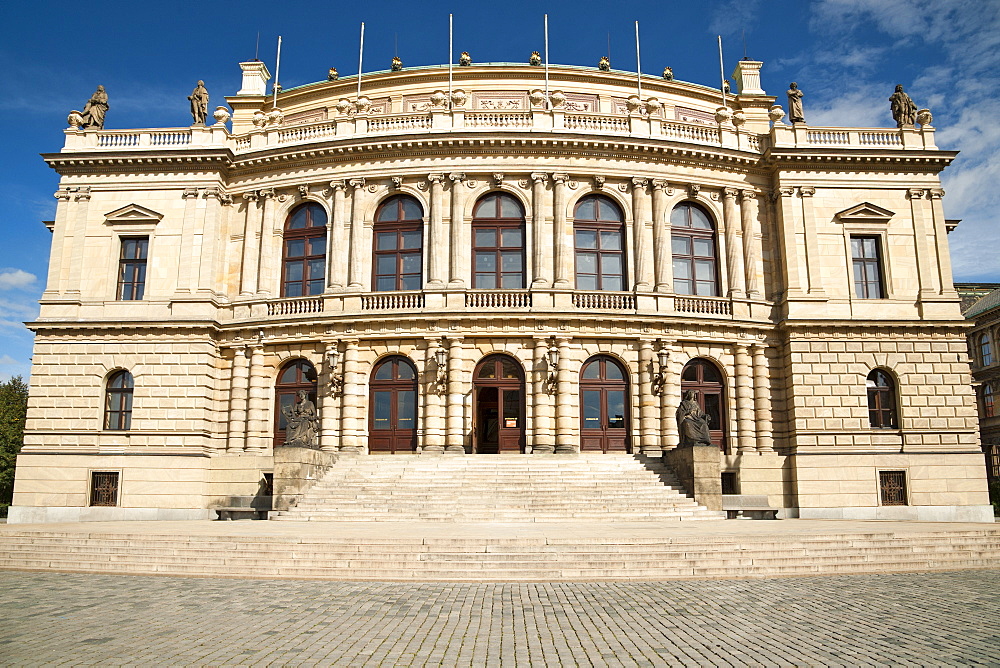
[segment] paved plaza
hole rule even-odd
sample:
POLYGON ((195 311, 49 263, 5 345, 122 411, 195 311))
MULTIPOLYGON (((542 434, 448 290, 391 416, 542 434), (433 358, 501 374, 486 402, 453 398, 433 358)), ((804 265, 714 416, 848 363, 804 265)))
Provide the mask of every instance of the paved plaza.
POLYGON ((648 583, 446 584, 239 580, 4 572, 0 591, 5 621, 0 627, 0 661, 10 665, 153 665, 521 666, 790 665, 1000 665, 1000 570, 913 574, 838 576, 741 581, 683 581, 648 583))

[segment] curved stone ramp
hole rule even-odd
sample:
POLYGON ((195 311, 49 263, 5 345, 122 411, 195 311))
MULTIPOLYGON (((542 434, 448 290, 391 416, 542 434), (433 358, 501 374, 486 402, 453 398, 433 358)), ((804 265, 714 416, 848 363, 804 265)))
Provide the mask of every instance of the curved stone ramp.
POLYGON ((727 522, 603 524, 596 523, 524 524, 451 524, 283 522, 135 522, 0 526, 0 570, 20 570, 273 579, 290 579, 508 582, 752 578, 856 573, 873 573, 1000 568, 1000 525, 806 520, 762 521, 736 520, 727 522))

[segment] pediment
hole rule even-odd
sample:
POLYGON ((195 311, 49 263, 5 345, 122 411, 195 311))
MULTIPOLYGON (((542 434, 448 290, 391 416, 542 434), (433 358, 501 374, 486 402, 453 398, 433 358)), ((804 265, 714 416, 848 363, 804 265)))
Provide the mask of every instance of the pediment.
POLYGON ((163 214, 157 212, 137 204, 132 203, 116 210, 105 214, 106 224, 121 224, 136 223, 155 224, 163 218, 163 214))
POLYGON ((862 223, 887 223, 896 213, 868 202, 863 202, 837 213, 834 217, 841 222, 862 223))

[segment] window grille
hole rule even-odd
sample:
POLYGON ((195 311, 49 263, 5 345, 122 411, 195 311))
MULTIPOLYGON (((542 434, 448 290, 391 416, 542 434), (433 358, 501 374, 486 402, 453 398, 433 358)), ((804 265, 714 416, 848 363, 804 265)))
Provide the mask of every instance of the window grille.
POLYGON ((891 506, 908 505, 907 500, 906 475, 905 471, 880 471, 879 475, 881 502, 882 506, 891 506))
POLYGON ((118 506, 119 472, 92 472, 91 477, 91 483, 90 506, 118 506))

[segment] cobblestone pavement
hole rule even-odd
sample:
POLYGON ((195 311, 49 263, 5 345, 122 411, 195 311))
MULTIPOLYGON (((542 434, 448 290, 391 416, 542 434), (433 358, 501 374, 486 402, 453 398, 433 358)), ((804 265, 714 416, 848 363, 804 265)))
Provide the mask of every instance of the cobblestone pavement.
POLYGON ((0 662, 11 665, 153 665, 517 666, 804 665, 1000 665, 1000 571, 967 571, 942 573, 842 576, 741 581, 683 581, 644 583, 484 584, 427 584, 222 580, 212 579, 4 572, 0 584, 0 662))

